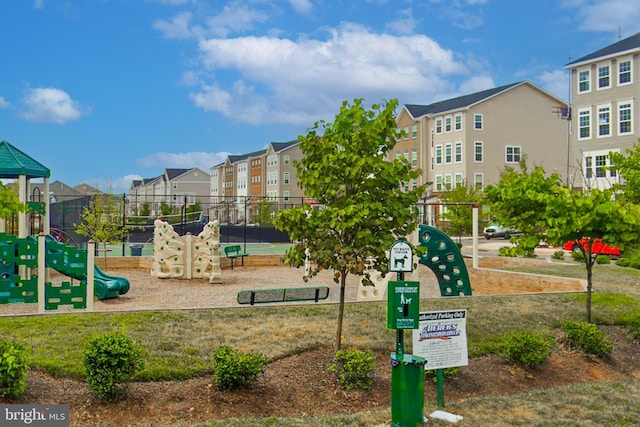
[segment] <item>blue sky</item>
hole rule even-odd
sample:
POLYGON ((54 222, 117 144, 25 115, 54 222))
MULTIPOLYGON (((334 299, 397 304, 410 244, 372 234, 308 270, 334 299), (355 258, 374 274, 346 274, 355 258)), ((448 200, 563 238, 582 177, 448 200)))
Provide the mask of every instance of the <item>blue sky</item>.
POLYGON ((6 140, 51 169, 52 179, 74 186, 85 182, 113 192, 127 191, 132 179, 156 177, 166 168, 210 167, 223 161, 228 154, 242 154, 265 148, 269 142, 287 142, 306 132, 318 119, 332 121, 342 101, 363 97, 368 104, 396 97, 401 104, 425 104, 527 79, 555 95, 568 100, 568 77, 564 64, 640 31, 640 6, 636 0, 257 0, 231 1, 195 0, 22 0, 0 2, 0 140, 6 140))

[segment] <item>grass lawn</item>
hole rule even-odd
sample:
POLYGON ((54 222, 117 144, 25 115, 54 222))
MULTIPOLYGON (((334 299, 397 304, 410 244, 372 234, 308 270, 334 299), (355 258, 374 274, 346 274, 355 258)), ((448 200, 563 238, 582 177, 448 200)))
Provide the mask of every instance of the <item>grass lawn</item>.
MULTIPOLYGON (((185 311, 156 311, 128 313, 59 314, 54 316, 0 318, 0 334, 3 338, 20 340, 33 349, 31 366, 62 376, 81 377, 83 372, 81 362, 84 345, 92 336, 122 329, 145 349, 146 366, 137 380, 182 379, 210 373, 211 350, 220 345, 230 345, 244 352, 260 352, 273 360, 319 347, 332 346, 338 307, 332 304, 298 307, 266 307, 185 311)), ((585 294, 547 294, 541 295, 487 297, 456 297, 422 300, 420 309, 429 311, 466 308, 468 313, 467 332, 470 358, 494 351, 503 335, 522 330, 549 332, 567 319, 581 321, 585 319, 585 294)), ((507 413, 516 401, 548 406, 550 420, 554 410, 569 408, 577 414, 598 412, 600 424, 577 421, 576 425, 635 425, 625 420, 625 406, 630 404, 630 396, 639 396, 640 384, 636 382, 586 385, 502 398, 470 399, 457 403, 448 410, 475 413, 489 425, 499 425, 491 418, 492 414, 507 413)), ((627 324, 631 318, 640 316, 640 271, 612 265, 594 265, 593 321, 604 324, 627 324)), ((393 351, 395 343, 395 332, 386 328, 387 302, 349 303, 344 313, 343 348, 352 348, 393 351)), ((585 266, 554 263, 540 268, 521 268, 517 270, 560 276, 586 278, 585 266)), ((307 425, 333 425, 325 419, 307 425)), ((535 421, 521 425, 560 425, 535 421)), ((405 340, 405 352, 411 352, 410 340, 405 340)), ((234 424, 229 421, 223 425, 260 425, 256 424, 234 424)))

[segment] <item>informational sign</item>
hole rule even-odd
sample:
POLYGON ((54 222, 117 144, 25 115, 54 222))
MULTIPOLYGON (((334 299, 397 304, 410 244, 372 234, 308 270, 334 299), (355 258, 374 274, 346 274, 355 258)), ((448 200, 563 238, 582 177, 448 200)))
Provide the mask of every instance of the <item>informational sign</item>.
POLYGON ((397 240, 391 245, 389 259, 390 259, 389 272, 413 272, 413 256, 411 246, 404 240, 397 240))
POLYGON ((387 312, 388 324, 388 329, 417 329, 419 325, 419 309, 420 287, 420 282, 414 281, 390 281, 388 285, 388 308, 387 312))
POLYGON ((444 311, 424 312, 419 314, 419 328, 413 331, 413 353, 427 360, 426 370, 442 369, 451 367, 468 366, 468 351, 466 333, 466 309, 444 311))

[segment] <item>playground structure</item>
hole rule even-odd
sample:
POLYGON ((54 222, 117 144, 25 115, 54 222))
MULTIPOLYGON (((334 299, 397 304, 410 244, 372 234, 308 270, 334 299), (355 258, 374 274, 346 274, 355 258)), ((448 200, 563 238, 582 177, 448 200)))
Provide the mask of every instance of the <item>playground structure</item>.
POLYGON ((154 256, 151 275, 158 278, 169 278, 188 279, 209 277, 209 283, 222 283, 222 272, 220 264, 220 227, 217 220, 205 224, 202 232, 195 236, 190 233, 180 237, 171 224, 157 218, 154 223, 154 256))
MULTIPOLYGON (((423 254, 418 259, 419 263, 431 269, 436 276, 440 289, 441 296, 471 296, 472 292, 467 268, 459 249, 449 236, 440 230, 430 226, 421 224, 418 231, 413 233, 410 237, 411 243, 422 248, 423 254)), ((357 295, 358 301, 371 301, 382 300, 385 296, 389 281, 393 279, 392 274, 387 274, 384 278, 377 270, 370 270, 370 276, 374 286, 366 286, 360 281, 357 295)), ((407 280, 418 280, 416 269, 407 275, 407 280)))
POLYGON ((17 179, 19 201, 27 207, 27 211, 17 213, 18 235, 5 234, 6 222, 0 219, 0 304, 19 303, 38 303, 38 313, 43 313, 47 310, 54 310, 63 305, 70 305, 74 308, 92 310, 94 294, 98 299, 114 298, 129 291, 129 282, 125 278, 110 276, 101 271, 94 263, 95 243, 90 241, 86 250, 61 243, 51 236, 49 211, 50 205, 49 182, 50 170, 7 142, 3 140, 0 144, 0 178, 17 179), (44 200, 28 200, 29 179, 42 178, 44 182, 44 200), (73 280, 56 285, 49 280, 49 269, 53 269, 73 280), (37 221, 42 230, 37 237, 28 235, 30 214, 37 221))

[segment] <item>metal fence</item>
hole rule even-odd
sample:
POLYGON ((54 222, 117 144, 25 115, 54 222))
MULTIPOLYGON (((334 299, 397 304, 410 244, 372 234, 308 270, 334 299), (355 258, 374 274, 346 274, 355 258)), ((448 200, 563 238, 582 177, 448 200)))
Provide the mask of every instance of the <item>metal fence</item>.
MULTIPOLYGON (((161 196, 146 196, 155 201, 145 206, 147 202, 132 201, 127 194, 112 196, 113 209, 123 225, 130 229, 126 242, 145 243, 153 240, 154 220, 159 217, 173 225, 176 232, 183 234, 190 233, 197 236, 208 221, 218 220, 221 225, 221 239, 222 243, 233 242, 257 243, 268 242, 290 242, 288 234, 275 229, 272 221, 280 210, 298 206, 305 202, 303 198, 223 197, 198 196, 179 198, 164 203, 161 196)), ((76 233, 76 224, 83 222, 82 213, 91 205, 93 196, 67 197, 57 195, 50 202, 50 227, 53 234, 58 234, 62 239, 80 246, 85 246, 88 238, 76 233)), ((33 211, 30 215, 30 233, 34 235, 42 231, 41 216, 33 211)), ((16 221, 9 221, 9 233, 18 231, 12 229, 16 221)))

